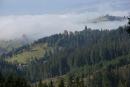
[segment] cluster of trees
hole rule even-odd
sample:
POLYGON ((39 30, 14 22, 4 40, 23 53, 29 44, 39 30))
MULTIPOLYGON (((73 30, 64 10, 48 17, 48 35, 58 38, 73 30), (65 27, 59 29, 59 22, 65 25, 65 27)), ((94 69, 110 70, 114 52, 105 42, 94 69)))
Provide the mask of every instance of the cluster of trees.
POLYGON ((74 77, 70 76, 72 77, 68 77, 67 80, 65 80, 62 78, 55 79, 58 81, 55 82, 51 80, 49 83, 40 81, 39 82, 36 87, 85 87, 84 82, 84 78, 74 77))
POLYGON ((35 87, 55 87, 53 81, 51 81, 47 84, 48 83, 44 83, 40 80, 38 84, 35 85, 35 87))
POLYGON ((39 81, 38 85, 34 87, 129 87, 130 85, 130 65, 125 65, 127 66, 119 67, 114 69, 110 66, 104 69, 100 69, 94 72, 88 73, 86 74, 88 75, 82 74, 81 76, 72 74, 66 75, 68 76, 63 78, 59 78, 55 79, 58 81, 52 81, 51 79, 49 83, 45 82, 42 83, 42 81, 39 81))
POLYGON ((14 75, 9 75, 5 76, 0 73, 0 87, 31 87, 27 80, 24 79, 24 78, 14 75))
POLYGON ((25 73, 17 67, 17 65, 9 63, 1 59, 0 60, 0 72, 5 75, 8 74, 13 73, 11 74, 22 75, 25 73))
POLYGON ((87 86, 88 87, 129 87, 130 85, 130 75, 128 74, 130 71, 130 65, 129 67, 127 66, 128 67, 123 67, 112 70, 111 69, 110 67, 104 70, 104 69, 100 71, 98 71, 95 73, 94 73, 90 76, 88 76, 88 78, 86 82, 87 86))

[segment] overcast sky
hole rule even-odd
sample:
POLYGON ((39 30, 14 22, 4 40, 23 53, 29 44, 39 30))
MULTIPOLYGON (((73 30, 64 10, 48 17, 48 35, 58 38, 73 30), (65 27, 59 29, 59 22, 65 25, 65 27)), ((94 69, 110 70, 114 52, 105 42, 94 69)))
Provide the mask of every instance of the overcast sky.
POLYGON ((124 24, 124 22, 117 22, 109 24, 108 23, 96 25, 85 23, 83 23, 87 20, 98 17, 103 15, 108 14, 119 16, 127 16, 130 11, 130 0, 0 0, 0 39, 12 39, 21 37, 24 34, 28 35, 28 36, 36 39, 39 38, 53 34, 57 33, 62 32, 65 30, 73 31, 78 30, 82 30, 85 25, 88 25, 89 27, 96 28, 104 28, 102 29, 111 28, 115 28, 119 26, 124 24))

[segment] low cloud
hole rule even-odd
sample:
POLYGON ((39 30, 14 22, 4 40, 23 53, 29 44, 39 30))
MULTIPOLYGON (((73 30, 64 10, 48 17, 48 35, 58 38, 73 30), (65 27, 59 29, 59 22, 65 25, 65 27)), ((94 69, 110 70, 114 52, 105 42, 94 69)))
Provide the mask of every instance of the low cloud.
MULTIPOLYGON (((89 26, 88 27, 101 29, 115 28, 119 26, 119 25, 123 25, 126 23, 124 22, 116 22, 115 24, 111 23, 101 24, 90 24, 86 21, 89 20, 95 17, 95 18, 101 15, 105 15, 104 13, 100 13, 100 14, 93 12, 83 12, 85 13, 81 13, 63 14, 53 14, 35 15, 24 15, 0 16, 0 39, 12 39, 19 38, 24 34, 31 38, 36 39, 53 34, 63 32, 65 30, 72 31, 76 31, 83 30, 85 25, 89 26)), ((120 15, 124 15, 128 13, 126 12, 113 12, 112 15, 118 15, 116 14, 120 13, 120 15)))
POLYGON ((25 34, 33 38, 38 38, 53 34, 55 33, 62 32, 65 30, 68 30, 73 31, 79 29, 81 29, 81 27, 73 22, 75 22, 75 20, 68 19, 66 15, 22 15, 20 16, 4 16, 0 17, 0 39, 8 39, 19 38, 24 34, 25 34))

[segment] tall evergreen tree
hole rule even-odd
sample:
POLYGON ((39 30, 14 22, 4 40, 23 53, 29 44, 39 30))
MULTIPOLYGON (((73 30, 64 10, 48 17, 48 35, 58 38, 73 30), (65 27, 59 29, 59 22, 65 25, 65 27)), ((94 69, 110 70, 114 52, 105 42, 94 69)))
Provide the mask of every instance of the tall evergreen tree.
POLYGON ((64 80, 62 78, 59 82, 58 87, 65 87, 64 80))
POLYGON ((48 87, 54 87, 53 81, 51 80, 48 85, 48 87))

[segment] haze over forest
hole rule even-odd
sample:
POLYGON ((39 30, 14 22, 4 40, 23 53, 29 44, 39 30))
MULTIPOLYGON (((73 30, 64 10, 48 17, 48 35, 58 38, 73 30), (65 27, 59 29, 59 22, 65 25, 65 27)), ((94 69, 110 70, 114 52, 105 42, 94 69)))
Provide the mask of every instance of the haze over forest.
POLYGON ((23 37, 21 36, 25 35, 29 38, 35 40, 39 38, 47 36, 58 33, 62 33, 64 30, 73 31, 77 31, 82 30, 84 26, 87 26, 93 29, 114 29, 122 25, 124 25, 128 22, 126 20, 116 21, 118 20, 112 21, 108 20, 103 22, 95 23, 89 22, 92 20, 106 15, 115 16, 119 16, 121 17, 128 16, 130 11, 130 1, 128 0, 99 0, 72 0, 45 0, 41 0, 37 1, 33 0, 0 0, 0 39, 3 40, 17 39, 23 37))

